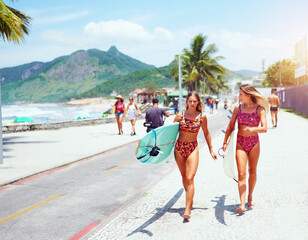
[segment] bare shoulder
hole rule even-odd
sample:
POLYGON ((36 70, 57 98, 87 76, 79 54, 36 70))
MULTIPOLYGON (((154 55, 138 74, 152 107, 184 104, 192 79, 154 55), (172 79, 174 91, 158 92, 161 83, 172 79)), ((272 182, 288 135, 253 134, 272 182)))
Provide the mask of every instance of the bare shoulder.
POLYGON ((237 114, 239 110, 240 106, 241 105, 235 105, 234 109, 233 110, 233 114, 237 114))
POLYGON ((208 120, 207 119, 207 117, 205 113, 201 113, 201 117, 202 121, 208 120))
POLYGON ((259 106, 258 110, 257 110, 259 114, 263 112, 265 112, 265 108, 263 106, 259 105, 259 106))
POLYGON ((207 124, 207 117, 205 113, 202 113, 201 118, 201 122, 202 126, 203 124, 207 124))
POLYGON ((174 121, 175 122, 181 121, 180 120, 182 116, 182 113, 179 113, 175 116, 174 121))

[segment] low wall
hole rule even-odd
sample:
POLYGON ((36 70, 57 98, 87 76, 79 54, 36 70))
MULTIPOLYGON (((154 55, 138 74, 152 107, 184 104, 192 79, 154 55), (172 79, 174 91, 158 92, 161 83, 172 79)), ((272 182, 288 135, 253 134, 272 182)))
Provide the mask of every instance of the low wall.
POLYGON ((283 108, 290 108, 295 110, 295 111, 307 116, 308 116, 308 84, 307 84, 296 87, 277 91, 277 94, 280 100, 282 109, 283 108))
MULTIPOLYGON (((53 130, 63 128, 71 127, 88 126, 101 124, 114 123, 116 122, 115 116, 110 117, 93 119, 88 119, 76 120, 59 122, 41 123, 33 123, 16 125, 12 125, 2 126, 2 133, 10 133, 27 131, 48 130, 53 130)), ((143 115, 138 118, 140 119, 144 119, 145 115, 143 113, 143 115)), ((122 120, 124 121, 129 121, 127 118, 122 120)))

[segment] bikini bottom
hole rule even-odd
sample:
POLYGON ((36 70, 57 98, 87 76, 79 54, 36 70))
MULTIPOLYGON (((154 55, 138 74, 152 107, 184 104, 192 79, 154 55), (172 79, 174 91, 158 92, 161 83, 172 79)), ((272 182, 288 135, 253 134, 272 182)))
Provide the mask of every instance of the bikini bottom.
POLYGON ((198 142, 197 141, 189 142, 186 141, 182 142, 178 140, 175 145, 175 148, 180 154, 183 158, 187 159, 190 155, 196 148, 198 146, 198 142))
POLYGON ((244 149, 246 153, 249 153, 253 148, 259 141, 259 139, 258 135, 252 136, 247 136, 237 135, 237 143, 244 149))
POLYGON ((270 111, 278 111, 278 107, 270 107, 270 111))

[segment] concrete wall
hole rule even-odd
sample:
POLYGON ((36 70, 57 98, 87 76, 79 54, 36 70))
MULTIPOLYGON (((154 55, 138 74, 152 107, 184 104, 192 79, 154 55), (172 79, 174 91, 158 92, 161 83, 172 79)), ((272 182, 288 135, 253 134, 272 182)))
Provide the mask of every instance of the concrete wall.
MULTIPOLYGON (((52 130, 69 127, 87 126, 94 125, 112 123, 116 122, 115 116, 111 116, 111 117, 92 119, 75 120, 69 121, 58 122, 48 123, 36 123, 38 124, 32 123, 26 124, 14 125, 2 126, 2 131, 5 135, 5 133, 9 133, 27 131, 48 130, 52 130)), ((145 115, 144 113, 143 115, 138 118, 140 119, 144 119, 145 115)), ((124 121, 129 121, 127 118, 122 120, 124 121)))
POLYGON ((296 87, 287 89, 282 89, 284 90, 277 91, 277 96, 278 94, 281 103, 281 107, 284 108, 289 108, 293 109, 297 112, 299 112, 304 115, 308 116, 308 84, 307 84, 296 87))

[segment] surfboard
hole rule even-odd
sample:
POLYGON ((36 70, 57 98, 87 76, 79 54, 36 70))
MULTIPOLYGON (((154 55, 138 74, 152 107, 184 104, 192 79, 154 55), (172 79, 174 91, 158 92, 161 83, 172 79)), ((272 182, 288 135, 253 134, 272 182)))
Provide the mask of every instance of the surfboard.
POLYGON ((223 163, 224 173, 225 171, 226 176, 227 176, 234 179, 237 182, 238 174, 236 162, 236 139, 238 130, 237 126, 237 122, 234 129, 231 133, 229 137, 228 147, 227 148, 224 154, 223 163))
POLYGON ((163 126, 152 130, 149 132, 140 140, 136 149, 136 157, 140 162, 154 164, 162 163, 167 161, 169 157, 173 154, 173 149, 178 136, 179 128, 179 122, 163 126))

